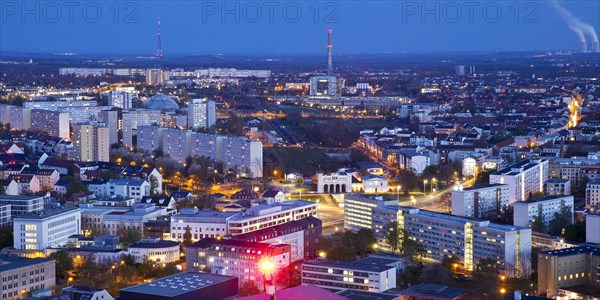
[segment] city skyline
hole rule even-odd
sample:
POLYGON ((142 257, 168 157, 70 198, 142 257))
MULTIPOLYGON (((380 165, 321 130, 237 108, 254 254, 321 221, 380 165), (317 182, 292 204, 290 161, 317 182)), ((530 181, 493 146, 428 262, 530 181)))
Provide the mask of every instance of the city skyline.
MULTIPOLYGON (((581 51, 579 34, 572 30, 571 20, 575 19, 593 26, 596 36, 600 27, 599 3, 592 1, 579 1, 563 3, 541 1, 516 4, 500 2, 482 2, 474 5, 470 2, 377 2, 366 5, 356 1, 315 3, 289 2, 270 7, 268 2, 210 2, 196 3, 183 1, 175 8, 164 8, 161 1, 140 3, 132 2, 117 5, 105 2, 92 2, 68 7, 63 4, 52 5, 33 3, 29 6, 10 6, 8 2, 3 4, 0 32, 0 52, 107 54, 153 56, 156 52, 157 17, 162 18, 162 44, 165 58, 186 55, 316 55, 326 52, 326 29, 333 28, 333 55, 462 52, 550 51, 581 51)), ((593 47, 593 38, 586 34, 589 49, 593 47)))

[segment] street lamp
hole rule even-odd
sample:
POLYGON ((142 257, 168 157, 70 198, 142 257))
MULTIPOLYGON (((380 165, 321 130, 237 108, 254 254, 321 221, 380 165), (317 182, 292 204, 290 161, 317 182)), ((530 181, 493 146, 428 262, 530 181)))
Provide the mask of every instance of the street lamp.
POLYGON ((270 257, 264 257, 259 263, 259 271, 264 275, 265 285, 265 291, 270 295, 270 299, 275 299, 275 290, 274 277, 276 269, 275 263, 271 261, 274 258, 270 257))
POLYGON ((426 185, 428 182, 428 180, 424 179, 426 180, 423 180, 424 187, 423 188, 423 193, 425 196, 426 192, 426 185))
POLYGON ((397 200, 400 201, 400 195, 401 185, 398 185, 397 188, 397 200))

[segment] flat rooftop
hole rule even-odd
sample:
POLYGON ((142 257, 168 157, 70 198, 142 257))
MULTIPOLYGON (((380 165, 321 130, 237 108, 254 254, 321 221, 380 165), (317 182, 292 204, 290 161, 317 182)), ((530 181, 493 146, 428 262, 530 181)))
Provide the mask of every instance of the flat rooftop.
POLYGON ((393 266, 388 266, 377 264, 363 263, 359 261, 345 262, 341 261, 321 260, 308 261, 310 262, 303 263, 303 265, 310 265, 324 267, 329 267, 333 268, 355 270, 369 272, 381 272, 386 271, 392 268, 396 268, 393 266))
POLYGON ((121 291, 166 297, 173 297, 188 293, 194 290, 202 289, 215 284, 230 280, 238 279, 236 277, 196 272, 183 272, 177 274, 157 279, 150 282, 124 288, 121 291))
POLYGON ((48 262, 52 261, 52 259, 42 258, 27 258, 19 256, 14 255, 0 254, 0 272, 8 271, 11 270, 25 267, 41 263, 48 262))
POLYGON ((422 284, 420 285, 416 285, 402 291, 400 294, 404 296, 409 296, 422 298, 429 299, 458 299, 463 293, 463 289, 459 288, 436 284, 422 284))
POLYGON ((29 220, 34 219, 42 220, 48 218, 49 218, 63 214, 70 213, 78 211, 81 211, 81 209, 77 207, 72 207, 58 206, 60 207, 46 209, 39 211, 23 215, 17 216, 13 220, 20 220, 25 219, 29 220))
POLYGON ((337 292, 337 294, 348 299, 353 300, 390 300, 399 299, 400 296, 396 294, 380 293, 346 289, 341 291, 337 292))
POLYGON ((583 246, 579 247, 569 248, 564 249, 547 251, 541 252, 540 253, 552 256, 559 256, 557 257, 583 254, 587 254, 600 255, 600 248, 588 246, 583 246))

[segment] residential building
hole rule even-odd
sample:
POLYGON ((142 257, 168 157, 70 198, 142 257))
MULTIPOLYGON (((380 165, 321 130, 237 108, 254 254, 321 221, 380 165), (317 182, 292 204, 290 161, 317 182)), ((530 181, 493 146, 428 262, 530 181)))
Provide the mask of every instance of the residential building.
POLYGON ((520 201, 525 201, 532 195, 538 193, 543 193, 544 189, 544 183, 548 178, 548 161, 544 159, 539 159, 535 160, 531 159, 527 159, 496 172, 490 174, 489 183, 493 184, 497 183, 501 184, 505 184, 509 186, 509 203, 511 204, 520 201))
POLYGON ((161 86, 165 83, 164 82, 169 80, 170 76, 169 77, 169 72, 161 69, 146 69, 145 73, 146 81, 146 85, 152 85, 161 86))
POLYGON ((104 110, 100 111, 99 116, 99 123, 103 124, 108 128, 109 143, 111 146, 119 143, 119 133, 122 128, 122 121, 118 116, 122 113, 116 109, 112 109, 110 110, 104 110))
POLYGON ((587 183, 586 188, 586 206, 589 207, 598 208, 600 205, 600 179, 596 179, 587 183))
POLYGON ((138 126, 137 131, 137 147, 138 151, 145 151, 151 153, 157 150, 162 150, 163 142, 163 131, 165 128, 157 126, 138 126))
POLYGON ((344 203, 344 227, 354 231, 356 231, 362 228, 370 229, 373 227, 372 218, 373 215, 372 208, 379 206, 399 204, 397 200, 385 200, 381 197, 371 197, 359 194, 349 194, 345 196, 344 203))
POLYGON ((81 233, 81 209, 58 206, 31 214, 18 216, 13 219, 13 246, 15 249, 28 250, 42 250, 46 248, 62 246, 68 242, 68 236, 81 233))
POLYGON ((153 205, 155 204, 137 203, 125 212, 119 211, 111 211, 102 215, 103 217, 103 233, 114 235, 119 235, 121 231, 130 229, 142 232, 143 235, 144 223, 150 220, 154 220, 169 213, 166 208, 158 208, 153 205))
POLYGON ((390 249, 385 237, 392 220, 396 222, 399 232, 422 245, 425 251, 425 259, 441 262, 448 257, 455 257, 459 259, 465 269, 470 270, 482 259, 486 258, 495 260, 498 267, 512 276, 529 275, 531 261, 526 259, 531 247, 531 229, 491 223, 488 221, 444 214, 406 206, 390 205, 381 199, 350 195, 351 199, 346 198, 344 208, 345 227, 355 231, 361 228, 372 229, 378 241, 378 246, 382 249, 390 249), (347 220, 352 222, 349 227, 347 220))
POLYGON ((400 150, 398 157, 399 168, 403 170, 409 170, 414 172, 415 174, 420 175, 422 174, 426 167, 437 164, 439 160, 439 155, 431 150, 400 150))
POLYGON ((460 185, 456 185, 451 195, 452 207, 452 215, 474 218, 480 218, 484 219, 491 216, 497 216, 505 212, 509 202, 509 190, 508 185, 500 184, 491 184, 465 188, 460 185))
POLYGON ((135 258, 136 263, 141 263, 147 260, 156 263, 172 263, 180 260, 180 243, 172 241, 161 240, 157 238, 144 238, 139 241, 128 246, 128 253, 135 258))
POLYGON ((310 96, 340 96, 340 87, 342 83, 337 77, 333 76, 314 76, 310 78, 310 96))
POLYGON ((156 300, 176 300, 199 299, 225 299, 232 298, 238 294, 238 278, 233 276, 226 276, 206 273, 192 272, 184 272, 156 279, 150 282, 132 286, 121 289, 119 295, 119 300, 137 300, 141 299, 156 300))
POLYGON ((249 208, 244 211, 240 212, 200 211, 193 209, 186 209, 171 218, 171 240, 182 241, 186 228, 190 226, 193 242, 204 238, 219 238, 228 235, 232 236, 255 231, 285 223, 302 219, 312 216, 316 216, 317 208, 316 203, 303 200, 292 200, 268 205, 262 204, 249 208))
POLYGON ((100 126, 88 124, 73 124, 73 136, 72 140, 74 144, 74 155, 76 160, 87 162, 101 161, 106 162, 110 161, 109 153, 110 145, 109 128, 104 126, 100 126))
POLYGON ((363 192, 366 194, 371 194, 388 193, 388 179, 382 176, 372 175, 366 175, 361 177, 362 182, 363 186, 363 192))
POLYGON ((62 138, 66 139, 70 139, 69 117, 69 113, 56 111, 33 109, 31 112, 31 130, 36 131, 43 132, 47 132, 48 135, 62 138))
POLYGON ((546 180, 544 184, 545 186, 544 190, 546 195, 552 196, 553 195, 571 195, 571 181, 567 179, 555 178, 550 179, 546 180))
MULTIPOLYGON (((554 218, 555 213, 560 213, 563 209, 567 209, 570 212, 572 219, 574 215, 574 196, 549 196, 547 197, 533 199, 523 202, 518 202, 514 204, 514 212, 513 223, 515 226, 526 227, 531 227, 531 223, 536 219, 540 218, 547 229, 549 227, 550 223, 554 218)), ((569 222, 573 224, 573 219, 569 222)))
POLYGON ((588 284, 597 285, 600 279, 600 275, 597 271, 600 266, 600 248, 588 246, 581 246, 579 247, 547 251, 538 254, 538 285, 537 289, 539 293, 544 294, 548 297, 558 296, 560 290, 588 284))
POLYGON ((0 204, 0 228, 3 228, 12 226, 12 218, 11 205, 7 204, 0 204))
POLYGON ((122 179, 134 179, 143 180, 149 183, 152 190, 153 180, 155 185, 155 186, 153 191, 150 191, 151 195, 154 191, 155 194, 162 194, 162 186, 163 176, 156 168, 139 166, 127 166, 122 170, 120 175, 122 179))
POLYGON ((42 169, 35 167, 25 167, 21 172, 21 174, 26 175, 35 175, 39 181, 41 190, 49 191, 53 191, 56 183, 60 180, 60 174, 58 171, 50 169, 42 169))
POLYGON ((120 108, 126 110, 132 109, 132 105, 133 99, 137 98, 139 94, 133 92, 116 90, 108 93, 108 100, 109 106, 120 108))
POLYGON ((213 127, 216 123, 216 106, 214 101, 205 99, 190 99, 188 106, 188 119, 187 123, 189 129, 208 128, 213 127))
POLYGON ((55 286, 55 261, 47 258, 27 258, 15 255, 0 254, 0 277, 2 280, 1 284, 2 288, 0 291, 1 299, 10 300, 22 299, 27 297, 27 293, 35 290, 51 288, 55 286))
POLYGON ((206 238, 190 245, 186 249, 186 266, 189 271, 198 272, 209 270, 215 274, 234 276, 239 279, 239 285, 242 286, 244 282, 253 281, 259 287, 265 286, 264 276, 260 270, 260 263, 267 259, 269 261, 275 264, 277 269, 282 269, 286 267, 290 264, 290 245, 284 244, 273 245, 262 243, 247 242, 236 240, 206 238))
POLYGON ((217 141, 217 160, 223 163, 225 170, 231 169, 235 170, 244 177, 255 178, 261 178, 263 175, 263 146, 261 142, 244 138, 234 137, 218 136, 217 141))
POLYGON ((275 203, 282 202, 285 200, 285 194, 281 191, 274 189, 270 189, 265 191, 262 195, 262 199, 265 200, 267 204, 271 204, 275 203))
POLYGON ((3 195, 0 195, 0 205, 10 205, 11 219, 17 216, 29 214, 33 213, 38 212, 44 209, 44 197, 32 196, 3 195))
MULTIPOLYGON (((40 181, 36 175, 20 174, 18 175, 10 175, 7 179, 7 181, 15 181, 17 185, 17 195, 22 195, 33 194, 41 191, 41 186, 40 181)), ((11 192, 7 191, 7 194, 13 194, 11 190, 11 192)))
POLYGON ((134 145, 133 142, 133 136, 137 135, 137 130, 138 126, 142 126, 159 125, 161 120, 161 110, 137 109, 139 110, 123 112, 122 119, 122 139, 123 147, 127 148, 132 149, 134 145))
POLYGON ((600 244, 600 215, 596 213, 591 213, 593 214, 588 214, 585 216, 586 234, 586 243, 591 244, 600 244))
POLYGON ((98 191, 96 194, 97 197, 102 198, 120 197, 125 198, 133 198, 137 201, 141 200, 142 197, 150 195, 150 183, 144 180, 136 179, 111 179, 103 184, 103 189, 98 191))
POLYGON ((304 259, 317 257, 318 245, 322 232, 322 224, 321 220, 311 216, 311 217, 285 223, 251 232, 231 237, 231 239, 250 242, 254 242, 274 244, 289 244, 291 247, 291 261, 295 261, 304 259))
POLYGON ((373 292, 383 292, 396 287, 396 277, 397 271, 396 264, 398 260, 396 259, 374 258, 369 257, 351 262, 333 261, 319 259, 302 263, 301 272, 302 283, 315 285, 319 287, 338 292, 346 289, 373 292))

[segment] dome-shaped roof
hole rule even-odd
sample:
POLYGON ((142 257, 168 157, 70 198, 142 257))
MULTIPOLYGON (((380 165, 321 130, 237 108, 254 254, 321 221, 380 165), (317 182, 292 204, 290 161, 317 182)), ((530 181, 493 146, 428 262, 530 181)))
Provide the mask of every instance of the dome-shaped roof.
POLYGON ((179 106, 172 97, 162 94, 158 94, 148 98, 143 104, 144 108, 166 111, 173 111, 180 108, 179 106))

